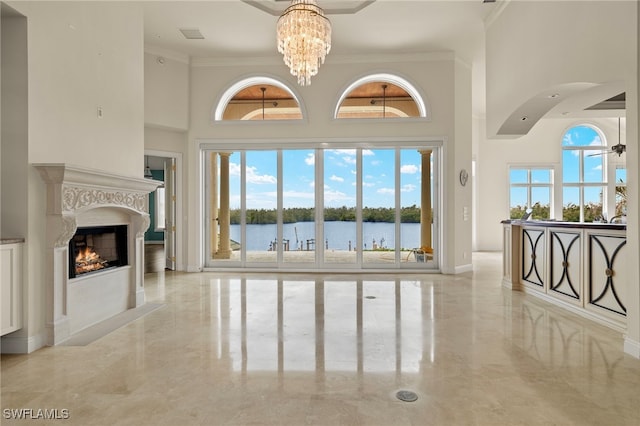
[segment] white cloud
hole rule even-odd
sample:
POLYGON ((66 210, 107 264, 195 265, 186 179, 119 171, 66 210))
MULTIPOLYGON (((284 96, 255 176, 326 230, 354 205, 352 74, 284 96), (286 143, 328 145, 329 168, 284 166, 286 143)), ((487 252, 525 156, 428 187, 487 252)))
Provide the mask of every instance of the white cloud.
MULTIPOLYGON (((276 184, 277 180, 275 176, 270 175, 266 174, 261 175, 257 173, 257 167, 246 167, 246 173, 247 183, 258 184, 276 184)), ((241 176, 241 169, 239 164, 235 163, 229 163, 229 172, 230 176, 241 176)))
POLYGON ((375 186, 375 184, 370 182, 363 182, 363 187, 371 187, 375 186))
POLYGON ((247 183, 258 184, 276 184, 277 180, 275 176, 265 174, 263 175, 256 173, 257 169, 256 167, 246 167, 246 177, 247 183))
POLYGON ((401 187, 401 192, 413 192, 417 188, 415 185, 411 184, 406 184, 401 187))
POLYGON ((400 171, 401 173, 406 174, 414 174, 418 172, 419 171, 419 167, 415 165, 411 164, 406 164, 408 165, 402 165, 400 171))
POLYGON ((395 190, 392 188, 381 188, 377 190, 377 193, 385 195, 391 195, 395 194, 395 190))
POLYGON ((342 159, 346 164, 348 164, 352 165, 356 164, 356 158, 346 156, 342 157, 342 159))
POLYGON ((354 197, 348 195, 340 191, 334 190, 326 190, 324 193, 325 204, 330 204, 336 202, 343 202, 350 201, 355 203, 354 197))
POLYGON ((309 153, 305 159, 306 160, 304 160, 307 165, 314 165, 315 163, 315 156, 313 153, 309 153))
POLYGON ((329 178, 331 181, 340 182, 344 182, 344 178, 334 175, 333 175, 329 178))
POLYGON ((593 170, 602 170, 602 168, 603 168, 601 164, 593 168, 593 170))
POLYGON ((372 156, 376 154, 371 150, 367 149, 363 149, 362 151, 362 155, 365 156, 372 156))

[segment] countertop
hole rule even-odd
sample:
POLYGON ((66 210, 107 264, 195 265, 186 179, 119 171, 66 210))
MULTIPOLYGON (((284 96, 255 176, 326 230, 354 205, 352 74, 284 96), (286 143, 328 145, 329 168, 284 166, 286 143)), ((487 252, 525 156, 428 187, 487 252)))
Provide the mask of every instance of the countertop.
POLYGON ((502 220, 501 224, 510 224, 522 226, 560 227, 567 228, 601 229, 612 230, 626 230, 626 223, 611 223, 589 222, 582 223, 580 222, 570 222, 546 220, 528 220, 524 221, 520 220, 502 220))

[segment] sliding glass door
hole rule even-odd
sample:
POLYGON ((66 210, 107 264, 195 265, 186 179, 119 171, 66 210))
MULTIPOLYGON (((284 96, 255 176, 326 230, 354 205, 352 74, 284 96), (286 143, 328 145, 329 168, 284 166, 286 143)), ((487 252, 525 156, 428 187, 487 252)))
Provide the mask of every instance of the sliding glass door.
POLYGON ((280 269, 330 269, 341 270, 382 269, 438 269, 439 246, 437 219, 439 208, 438 161, 440 149, 438 145, 425 148, 416 146, 390 147, 386 146, 329 148, 312 147, 303 149, 271 148, 267 150, 248 149, 231 152, 213 148, 204 152, 206 169, 204 189, 207 251, 205 266, 280 269))

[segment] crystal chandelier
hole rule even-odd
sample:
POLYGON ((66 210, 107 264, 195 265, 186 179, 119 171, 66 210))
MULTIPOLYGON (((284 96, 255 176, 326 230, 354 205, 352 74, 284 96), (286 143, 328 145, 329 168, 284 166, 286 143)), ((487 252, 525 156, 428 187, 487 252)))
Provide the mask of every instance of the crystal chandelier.
POLYGON ((326 18, 322 9, 316 4, 316 0, 292 0, 291 4, 283 13, 277 21, 277 34, 278 52, 283 54, 284 63, 289 67, 291 74, 297 77, 298 83, 302 86, 310 85, 311 77, 317 74, 320 66, 324 61, 331 48, 331 28, 330 21, 326 18))

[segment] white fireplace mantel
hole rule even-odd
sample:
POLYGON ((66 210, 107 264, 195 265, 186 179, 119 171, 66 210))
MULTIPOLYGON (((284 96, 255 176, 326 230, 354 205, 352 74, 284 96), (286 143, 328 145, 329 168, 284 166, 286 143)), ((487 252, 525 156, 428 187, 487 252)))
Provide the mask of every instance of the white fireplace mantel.
POLYGON ((103 171, 66 164, 33 164, 46 184, 47 204, 46 212, 47 244, 47 265, 46 269, 47 289, 46 303, 47 307, 47 344, 54 345, 62 342, 81 329, 124 310, 144 304, 144 233, 150 224, 147 195, 163 183, 155 180, 118 175, 103 171), (99 225, 103 221, 112 222, 116 220, 128 224, 129 264, 124 272, 97 274, 89 278, 75 281, 68 276, 69 254, 68 245, 79 224, 99 225), (113 297, 113 307, 105 307, 104 296, 113 297), (91 289, 92 281, 97 289, 91 289))

